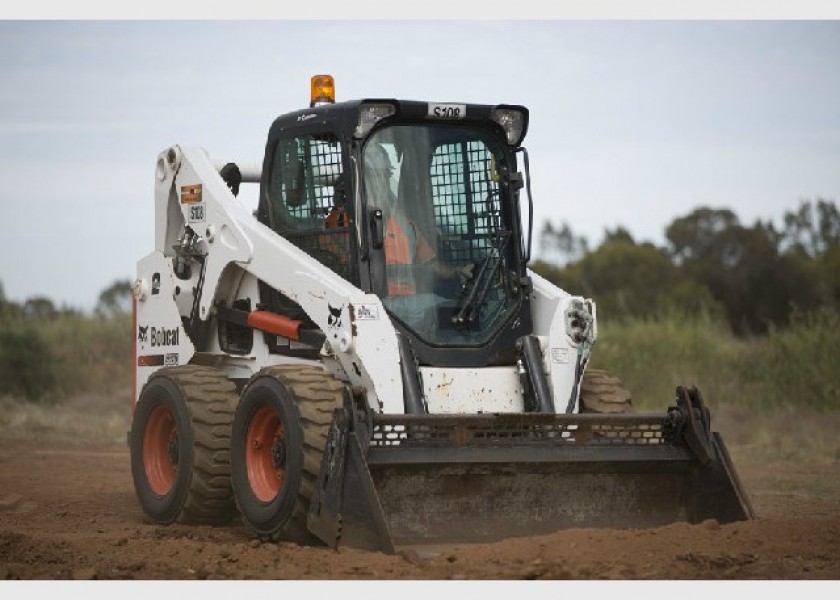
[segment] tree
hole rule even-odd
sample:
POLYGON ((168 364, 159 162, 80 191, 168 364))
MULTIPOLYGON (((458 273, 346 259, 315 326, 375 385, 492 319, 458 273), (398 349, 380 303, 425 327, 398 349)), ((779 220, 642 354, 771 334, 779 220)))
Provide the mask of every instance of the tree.
POLYGON ((817 198, 818 227, 820 244, 820 254, 825 253, 829 248, 840 245, 840 212, 834 202, 817 198))
POLYGON ((95 311, 98 315, 109 317, 127 313, 131 310, 133 290, 131 280, 125 279, 115 281, 100 293, 97 305, 95 311))
POLYGON ((36 319, 53 318, 56 314, 56 310, 52 300, 44 296, 35 296, 27 299, 24 304, 23 309, 24 316, 31 319, 36 319))
POLYGON ((706 288, 687 277, 671 261, 666 251, 648 243, 637 245, 625 229, 619 228, 614 232, 607 232, 604 243, 578 261, 563 268, 553 267, 543 264, 534 265, 534 270, 565 290, 593 298, 598 305, 599 315, 606 319, 615 318, 655 317, 675 312, 686 314, 709 313, 720 313, 720 309, 706 288))
POLYGON ((817 198, 816 203, 806 200, 801 200, 797 210, 786 212, 783 217, 784 227, 782 235, 782 244, 785 252, 802 252, 811 257, 816 257, 825 253, 833 246, 840 244, 840 212, 833 201, 817 198))
POLYGON ((5 290, 1 281, 0 283, 0 322, 10 321, 21 318, 23 310, 19 303, 9 301, 5 294, 5 290))
POLYGON ((565 263, 577 259, 588 251, 588 243, 584 236, 575 236, 567 222, 561 222, 556 228, 550 221, 546 220, 541 227, 539 241, 539 245, 541 257, 548 262, 565 263))
MULTIPOLYGON (((686 275, 708 288, 713 296, 724 308, 731 327, 737 333, 765 333, 771 324, 783 325, 787 323, 794 308, 808 310, 820 304, 820 287, 811 262, 801 253, 782 256, 779 250, 781 236, 771 225, 758 221, 751 227, 742 226, 732 211, 725 209, 711 209, 703 207, 673 221, 666 230, 671 255, 686 275)), ((807 230, 807 218, 801 218, 797 222, 807 230)))
POLYGON ((823 302, 827 305, 833 305, 840 310, 840 244, 833 244, 817 261, 818 277, 822 287, 823 302))
POLYGON ((601 245, 613 242, 623 241, 631 244, 635 244, 635 241, 631 233, 625 228, 619 225, 615 229, 611 230, 608 228, 605 229, 604 238, 601 245))
POLYGON ((726 255, 728 248, 720 248, 721 234, 740 224, 734 212, 728 209, 714 209, 707 207, 699 207, 686 216, 675 219, 666 229, 665 234, 670 246, 671 255, 678 264, 686 260, 701 260, 718 256, 726 255))

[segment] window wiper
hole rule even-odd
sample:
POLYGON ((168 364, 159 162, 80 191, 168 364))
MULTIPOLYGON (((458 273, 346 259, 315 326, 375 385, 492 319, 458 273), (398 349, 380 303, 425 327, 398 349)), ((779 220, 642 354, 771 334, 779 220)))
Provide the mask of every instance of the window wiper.
POLYGON ((502 262, 503 253, 510 237, 510 232, 498 232, 497 236, 501 240, 498 244, 494 244, 482 262, 476 274, 471 280, 472 284, 469 292, 462 306, 452 318, 452 323, 459 329, 472 324, 475 320, 479 308, 483 303, 490 289, 491 284, 502 262), (490 265, 495 258, 495 263, 491 269, 490 265))

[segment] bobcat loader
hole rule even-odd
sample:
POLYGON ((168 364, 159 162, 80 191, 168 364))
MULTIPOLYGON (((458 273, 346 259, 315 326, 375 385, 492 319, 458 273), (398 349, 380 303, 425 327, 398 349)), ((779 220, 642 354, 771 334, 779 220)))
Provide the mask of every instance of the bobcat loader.
POLYGON ((155 523, 227 524, 238 516, 263 541, 289 540, 391 552, 406 544, 488 541, 578 527, 640 527, 714 519, 724 522, 753 518, 753 511, 720 436, 710 429, 710 415, 695 387, 678 386, 672 408, 657 414, 635 414, 617 380, 587 368, 597 334, 595 302, 565 292, 529 270, 533 214, 525 139, 529 115, 526 107, 375 99, 335 103, 332 77, 315 76, 310 107, 278 117, 270 127, 262 166, 213 160, 203 149, 173 145, 159 154, 155 171, 155 250, 139 261, 134 289, 135 376, 129 444, 134 485, 143 513, 155 523), (259 184, 258 208, 251 212, 238 197, 241 184, 259 184))

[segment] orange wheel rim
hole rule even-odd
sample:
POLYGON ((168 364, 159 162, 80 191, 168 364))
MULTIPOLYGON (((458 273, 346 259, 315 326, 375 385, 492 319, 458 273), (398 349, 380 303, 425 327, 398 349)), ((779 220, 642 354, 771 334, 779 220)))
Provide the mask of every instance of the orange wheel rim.
POLYGON ((283 484, 285 469, 285 457, 286 451, 284 430, 277 412, 269 407, 261 407, 255 413, 248 424, 246 436, 246 450, 245 454, 247 475, 251 489, 257 498, 263 502, 269 502, 277 496, 283 484))
POLYGON ((164 495, 170 491, 175 481, 179 452, 176 422, 171 411, 166 406, 158 406, 153 409, 144 432, 143 441, 143 457, 146 476, 150 486, 157 495, 164 495))

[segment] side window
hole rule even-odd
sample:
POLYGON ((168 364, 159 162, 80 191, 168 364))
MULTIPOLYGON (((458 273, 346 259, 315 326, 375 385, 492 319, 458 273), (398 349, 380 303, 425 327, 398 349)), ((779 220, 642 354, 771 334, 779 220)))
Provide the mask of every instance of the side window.
POLYGON ((281 139, 275 150, 269 187, 272 227, 281 232, 324 229, 324 219, 336 205, 343 207, 341 147, 337 138, 332 133, 281 139))
POLYGON ((443 250, 446 260, 455 263, 468 264, 480 259, 489 248, 488 234, 499 229, 498 177, 495 166, 495 158, 488 147, 480 140, 461 141, 438 146, 433 153, 430 168, 430 177, 436 224, 442 232, 443 250))
POLYGON ((346 279, 353 281, 350 224, 342 165, 342 151, 339 139, 332 133, 297 136, 279 140, 273 156, 268 190, 270 225, 278 233, 346 279))

